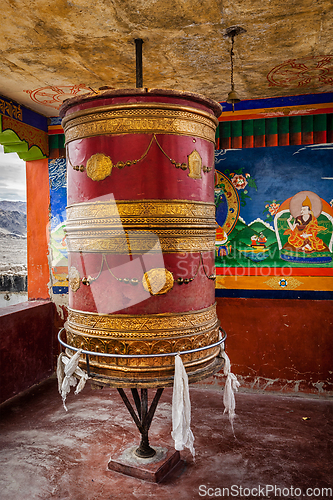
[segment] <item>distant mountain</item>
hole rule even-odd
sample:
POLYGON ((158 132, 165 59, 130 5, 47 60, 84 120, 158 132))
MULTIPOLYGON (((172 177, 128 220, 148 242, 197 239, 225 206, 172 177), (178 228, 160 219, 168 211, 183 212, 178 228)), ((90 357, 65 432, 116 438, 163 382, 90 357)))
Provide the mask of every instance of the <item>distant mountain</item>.
POLYGON ((19 201, 0 200, 0 209, 7 211, 17 211, 21 213, 26 214, 26 202, 20 201, 19 201))
POLYGON ((232 238, 230 239, 235 239, 236 235, 242 231, 247 227, 246 223, 239 219, 242 219, 240 218, 239 218, 236 223, 233 229, 232 230, 232 238))
POLYGON ((256 236, 258 237, 262 232, 266 238, 265 247, 267 248, 276 243, 276 237, 275 232, 269 224, 265 222, 260 219, 257 219, 248 225, 239 217, 235 226, 232 231, 229 235, 229 243, 231 243, 233 247, 239 249, 243 249, 247 247, 251 247, 252 242, 251 237, 256 236))
POLYGON ((5 210, 0 208, 0 234, 9 234, 9 233, 20 236, 25 236, 27 231, 27 227, 26 214, 16 210, 5 210))
POLYGON ((249 225, 252 229, 259 233, 260 232, 265 230, 266 228, 274 232, 274 230, 271 225, 267 222, 259 218, 255 219, 257 220, 252 221, 249 225))
POLYGON ((244 220, 240 217, 239 217, 236 223, 235 228, 239 231, 240 231, 246 227, 247 227, 247 226, 244 220))

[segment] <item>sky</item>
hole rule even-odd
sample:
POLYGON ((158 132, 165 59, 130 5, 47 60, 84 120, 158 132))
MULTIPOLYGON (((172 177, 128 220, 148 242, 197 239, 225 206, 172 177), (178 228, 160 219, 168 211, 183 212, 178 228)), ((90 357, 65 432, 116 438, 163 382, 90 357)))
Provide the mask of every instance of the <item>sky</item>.
POLYGON ((26 179, 25 162, 18 157, 17 153, 4 153, 4 149, 2 145, 0 145, 0 200, 22 201, 26 201, 26 179))

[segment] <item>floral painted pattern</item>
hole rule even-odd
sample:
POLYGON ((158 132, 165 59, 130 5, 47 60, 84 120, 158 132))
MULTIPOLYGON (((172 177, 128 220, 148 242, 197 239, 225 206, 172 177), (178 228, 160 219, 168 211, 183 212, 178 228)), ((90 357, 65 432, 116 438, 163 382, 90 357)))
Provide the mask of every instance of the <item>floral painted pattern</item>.
POLYGON ((231 172, 228 168, 224 172, 225 175, 230 178, 232 184, 238 192, 240 200, 240 205, 245 207, 247 198, 251 200, 251 196, 249 196, 248 192, 248 188, 255 188, 257 191, 257 187, 255 179, 248 173, 244 173, 242 168, 235 170, 235 172, 231 172))
MULTIPOLYGON (((247 178, 242 175, 234 175, 231 181, 234 187, 239 190, 241 189, 245 189, 248 183, 246 179, 247 178)), ((250 174, 245 174, 248 175, 250 174)))
POLYGON ((282 200, 273 200, 271 201, 266 201, 265 209, 263 211, 264 215, 266 212, 266 220, 269 221, 273 221, 276 214, 277 213, 280 206, 282 200))

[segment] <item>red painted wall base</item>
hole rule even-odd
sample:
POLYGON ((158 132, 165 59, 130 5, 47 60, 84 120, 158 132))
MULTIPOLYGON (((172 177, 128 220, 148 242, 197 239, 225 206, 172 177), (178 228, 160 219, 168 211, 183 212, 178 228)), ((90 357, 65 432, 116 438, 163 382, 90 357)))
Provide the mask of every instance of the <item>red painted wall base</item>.
MULTIPOLYGON (((223 328, 227 332, 226 350, 232 365, 231 369, 241 383, 242 388, 270 391, 317 394, 326 396, 333 393, 332 355, 333 351, 333 310, 331 301, 267 299, 217 298, 217 312, 223 328)), ((220 372, 212 379, 207 380, 207 385, 224 385, 225 377, 220 372)))
POLYGON ((54 371, 53 350, 59 348, 55 346, 54 323, 54 304, 49 301, 32 301, 0 309, 0 332, 1 336, 0 353, 1 380, 0 389, 0 403, 14 396, 50 376, 54 371))

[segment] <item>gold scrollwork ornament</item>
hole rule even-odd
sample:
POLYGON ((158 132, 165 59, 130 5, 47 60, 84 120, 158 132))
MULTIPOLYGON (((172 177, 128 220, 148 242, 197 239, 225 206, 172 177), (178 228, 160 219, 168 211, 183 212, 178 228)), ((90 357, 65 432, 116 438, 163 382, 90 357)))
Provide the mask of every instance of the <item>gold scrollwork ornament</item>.
POLYGON ((164 268, 153 268, 144 274, 142 280, 142 284, 145 290, 149 292, 152 295, 158 295, 165 294, 173 288, 174 280, 173 276, 171 272, 164 268))
POLYGON ((113 166, 111 158, 101 153, 98 153, 91 156, 88 160, 86 166, 86 172, 88 177, 95 181, 99 181, 103 180, 111 174, 112 168, 113 166))
POLYGON ((188 175, 190 178, 197 179, 201 179, 202 177, 201 171, 202 167, 202 159, 198 151, 194 150, 188 157, 189 172, 188 175))
POLYGON ((72 266, 69 271, 69 284, 72 291, 75 292, 79 289, 80 285, 80 275, 78 270, 73 266, 72 266))

